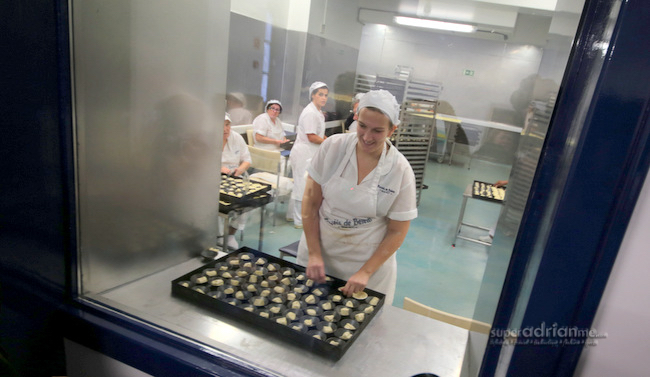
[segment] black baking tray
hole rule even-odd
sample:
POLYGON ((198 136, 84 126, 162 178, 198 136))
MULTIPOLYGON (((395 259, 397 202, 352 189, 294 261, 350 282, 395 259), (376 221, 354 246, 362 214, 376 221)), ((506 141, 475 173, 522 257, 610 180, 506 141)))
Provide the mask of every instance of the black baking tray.
POLYGON ((265 196, 269 196, 269 192, 272 188, 270 184, 263 183, 258 181, 250 181, 250 185, 254 185, 258 188, 254 190, 249 189, 249 191, 239 196, 231 195, 224 191, 227 185, 227 179, 236 182, 235 184, 244 184, 244 179, 240 177, 230 176, 223 174, 221 176, 219 200, 225 202, 232 204, 241 204, 246 205, 265 196))
MULTIPOLYGON (((494 184, 475 180, 472 186, 472 197, 478 199, 495 202, 502 203, 504 199, 497 198, 491 195, 491 189, 494 184), (480 187, 481 184, 485 186, 486 190, 486 194, 477 193, 476 190, 477 184, 480 187)), ((505 187, 500 187, 496 189, 502 190, 504 197, 505 195, 505 187)))
MULTIPOLYGON (((252 255, 253 260, 264 257, 269 263, 277 264, 281 268, 292 268, 297 274, 304 273, 304 267, 244 246, 236 251, 181 276, 171 282, 172 295, 179 297, 197 305, 249 324, 262 331, 268 333, 281 341, 288 341, 319 355, 336 360, 340 359, 374 318, 384 304, 385 298, 384 294, 368 289, 363 290, 368 294, 368 298, 359 300, 351 299, 361 305, 368 305, 373 306, 373 312, 365 314, 365 319, 358 323, 357 329, 352 332, 352 337, 338 345, 328 343, 332 335, 323 340, 318 339, 307 333, 296 330, 288 326, 275 322, 275 319, 262 317, 258 313, 246 311, 243 307, 247 304, 252 304, 252 298, 241 300, 239 305, 232 305, 225 300, 231 298, 234 294, 224 298, 215 298, 206 293, 201 293, 197 290, 199 285, 207 287, 209 293, 220 289, 212 286, 210 282, 199 284, 192 283, 192 276, 203 273, 208 269, 212 269, 223 264, 227 264, 230 258, 240 258, 245 254, 252 255), (370 301, 373 297, 377 299, 375 305, 370 305, 370 301), (189 282, 188 286, 181 285, 182 282, 189 282)), ((302 300, 315 289, 328 290, 330 295, 335 293, 348 299, 337 290, 345 285, 345 281, 330 276, 325 284, 316 284, 303 295, 302 300)), ((345 319, 354 319, 354 315, 341 317, 335 324, 343 326, 341 322, 345 319)))
POLYGON ((237 210, 241 208, 250 207, 258 207, 268 203, 272 200, 272 196, 269 194, 262 194, 262 195, 250 197, 245 200, 241 200, 237 202, 230 202, 225 198, 219 201, 219 212, 226 214, 233 210, 237 210))

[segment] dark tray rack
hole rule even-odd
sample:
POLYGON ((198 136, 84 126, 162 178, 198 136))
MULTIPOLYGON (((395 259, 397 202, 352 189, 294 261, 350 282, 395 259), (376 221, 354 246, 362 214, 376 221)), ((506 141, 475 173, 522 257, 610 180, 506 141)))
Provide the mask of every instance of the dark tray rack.
MULTIPOLYGON (((478 199, 495 202, 499 203, 503 203, 504 199, 495 198, 492 194, 492 188, 494 184, 475 180, 472 186, 472 197, 478 199), (480 188, 481 183, 485 186, 486 190, 486 194, 477 193, 476 190, 478 184, 480 188)), ((505 195, 505 187, 499 187, 498 190, 502 190, 504 197, 505 195)))
POLYGON ((239 177, 229 176, 222 173, 220 188, 220 201, 233 204, 250 204, 251 201, 260 200, 260 198, 269 197, 271 196, 267 193, 271 190, 271 185, 255 181, 250 182, 251 185, 256 185, 260 188, 256 190, 247 192, 240 197, 223 192, 224 190, 224 185, 227 179, 231 179, 239 183, 243 184, 244 182, 243 178, 239 177))
MULTIPOLYGON (((289 267, 294 269, 296 273, 304 273, 304 267, 244 246, 238 250, 190 272, 176 279, 171 282, 173 295, 184 299, 203 307, 247 323, 280 339, 285 339, 305 348, 316 354, 323 355, 331 359, 337 360, 341 358, 379 311, 385 300, 385 295, 369 289, 364 289, 368 296, 367 300, 356 300, 363 305, 375 296, 379 301, 374 305, 374 310, 370 313, 366 313, 364 319, 356 330, 352 330, 352 337, 338 345, 333 345, 324 340, 320 340, 305 332, 295 330, 288 326, 276 322, 272 319, 263 317, 254 312, 247 311, 242 306, 246 304, 253 304, 247 300, 242 300, 240 305, 233 305, 224 300, 233 297, 232 295, 222 299, 214 297, 196 290, 199 284, 191 283, 191 276, 201 274, 207 269, 212 269, 216 266, 227 262, 232 257, 238 258, 245 253, 253 256, 253 261, 259 258, 265 258, 270 263, 278 264, 281 268, 289 267), (189 286, 180 285, 183 282, 190 282, 189 286)), ((303 297, 317 288, 329 290, 329 294, 339 293, 338 288, 345 285, 345 281, 330 276, 325 284, 314 285, 303 297)), ((215 291, 218 287, 212 287, 209 281, 204 286, 211 291, 215 291)), ((351 314, 337 322, 347 319, 355 319, 351 314)))

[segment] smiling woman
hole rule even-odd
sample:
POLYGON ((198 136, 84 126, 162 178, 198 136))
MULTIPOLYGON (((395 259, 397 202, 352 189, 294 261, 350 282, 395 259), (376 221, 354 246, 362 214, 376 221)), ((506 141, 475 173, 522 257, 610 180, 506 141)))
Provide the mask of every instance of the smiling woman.
POLYGON ((399 107, 393 95, 383 90, 366 92, 359 104, 359 132, 332 136, 321 145, 308 167, 307 185, 303 200, 304 231, 299 245, 297 262, 306 266, 307 276, 318 282, 325 282, 325 273, 348 281, 342 291, 349 296, 360 292, 367 287, 386 294, 386 303, 393 303, 397 275, 397 262, 394 254, 406 237, 411 220, 417 216, 415 197, 415 177, 407 160, 387 139, 395 130, 399 112, 399 107))

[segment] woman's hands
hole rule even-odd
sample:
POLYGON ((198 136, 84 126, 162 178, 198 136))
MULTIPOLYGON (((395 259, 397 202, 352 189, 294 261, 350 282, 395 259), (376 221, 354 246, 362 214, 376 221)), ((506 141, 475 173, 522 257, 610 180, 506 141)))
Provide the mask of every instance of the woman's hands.
POLYGON ((306 274, 308 278, 313 280, 318 283, 325 283, 325 270, 324 263, 321 256, 311 255, 310 254, 306 270, 306 274))
POLYGON ((372 275, 368 273, 360 270, 353 274, 347 282, 345 286, 340 291, 347 296, 352 296, 353 294, 364 290, 371 276, 372 275))

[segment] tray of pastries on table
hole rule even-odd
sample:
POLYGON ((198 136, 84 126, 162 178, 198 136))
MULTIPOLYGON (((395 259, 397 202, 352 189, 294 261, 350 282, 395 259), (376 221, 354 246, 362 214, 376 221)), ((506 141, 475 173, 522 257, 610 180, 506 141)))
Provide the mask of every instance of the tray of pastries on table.
POLYGON ((505 197, 505 187, 496 187, 490 183, 478 181, 474 181, 472 187, 472 197, 485 200, 498 202, 502 202, 505 197))
POLYGON ((341 358, 379 311, 385 300, 385 294, 367 289, 348 297, 339 290, 345 285, 345 281, 329 276, 324 284, 318 284, 306 276, 304 267, 249 248, 244 247, 175 279, 171 282, 172 294, 194 304, 243 322, 269 334, 278 342, 289 341, 320 355, 337 360, 341 358))

